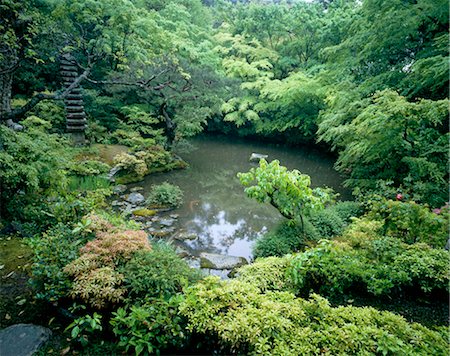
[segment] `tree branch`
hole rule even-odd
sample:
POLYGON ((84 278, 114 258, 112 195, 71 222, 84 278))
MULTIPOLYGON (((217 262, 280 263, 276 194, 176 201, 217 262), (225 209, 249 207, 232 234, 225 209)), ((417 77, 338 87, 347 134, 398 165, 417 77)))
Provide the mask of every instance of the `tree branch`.
POLYGON ((64 91, 53 94, 38 93, 31 98, 26 104, 21 107, 14 110, 10 113, 0 117, 0 121, 13 120, 18 118, 22 118, 27 112, 34 108, 37 104, 43 100, 62 100, 69 95, 71 91, 75 88, 79 86, 82 81, 87 78, 92 68, 87 68, 81 75, 77 77, 75 81, 68 87, 64 91))

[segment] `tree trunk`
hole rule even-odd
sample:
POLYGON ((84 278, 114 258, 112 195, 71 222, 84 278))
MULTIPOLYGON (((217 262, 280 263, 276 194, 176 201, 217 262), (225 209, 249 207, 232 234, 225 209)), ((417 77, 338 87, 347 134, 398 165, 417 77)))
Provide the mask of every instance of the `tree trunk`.
POLYGON ((167 104, 165 103, 163 104, 162 104, 160 109, 161 113, 165 120, 166 130, 166 139, 167 137, 166 145, 165 149, 169 150, 171 149, 175 138, 176 130, 176 125, 170 117, 166 110, 167 104))
MULTIPOLYGON (((0 73, 0 118, 6 117, 10 115, 12 110, 11 109, 12 88, 12 84, 14 71, 13 69, 9 70, 5 70, 0 73)), ((21 125, 14 123, 12 119, 5 120, 7 125, 15 130, 20 130, 23 128, 21 125)))

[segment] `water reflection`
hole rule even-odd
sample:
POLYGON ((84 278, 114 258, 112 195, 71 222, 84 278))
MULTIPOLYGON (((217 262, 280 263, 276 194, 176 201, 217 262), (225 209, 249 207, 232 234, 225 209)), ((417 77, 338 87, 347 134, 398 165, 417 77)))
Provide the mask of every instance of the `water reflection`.
POLYGON ((247 171, 253 166, 248 160, 252 152, 269 154, 269 160, 279 159, 281 163, 291 169, 295 168, 311 176, 313 182, 317 186, 327 185, 333 187, 347 199, 350 194, 339 185, 343 181, 332 168, 333 162, 331 158, 310 149, 292 149, 239 140, 232 141, 218 137, 203 137, 192 141, 196 147, 191 153, 179 154, 190 163, 190 169, 149 176, 142 184, 147 192, 151 185, 166 181, 180 186, 184 193, 184 204, 175 212, 180 215, 179 224, 186 232, 198 234, 199 238, 186 244, 195 252, 203 251, 247 257, 251 257, 251 246, 255 239, 283 219, 276 209, 266 204, 260 204, 246 196, 236 174, 247 171))

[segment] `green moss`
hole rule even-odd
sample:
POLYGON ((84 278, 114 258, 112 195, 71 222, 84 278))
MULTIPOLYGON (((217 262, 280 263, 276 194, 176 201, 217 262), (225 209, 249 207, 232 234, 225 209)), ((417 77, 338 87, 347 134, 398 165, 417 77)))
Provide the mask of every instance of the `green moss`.
POLYGON ((154 210, 144 208, 142 209, 138 209, 133 211, 132 214, 136 216, 146 217, 155 215, 156 213, 156 211, 154 210))
POLYGON ((215 265, 212 262, 205 258, 201 257, 200 260, 200 266, 201 268, 210 269, 215 269, 215 265))
POLYGON ((22 239, 13 237, 0 237, 0 242, 1 246, 0 253, 0 272, 1 276, 5 276, 14 271, 26 270, 28 266, 29 260, 32 254, 30 247, 23 243, 22 239))
POLYGON ((125 184, 136 183, 141 181, 145 178, 143 176, 139 176, 132 174, 128 174, 115 178, 115 182, 118 184, 125 184))

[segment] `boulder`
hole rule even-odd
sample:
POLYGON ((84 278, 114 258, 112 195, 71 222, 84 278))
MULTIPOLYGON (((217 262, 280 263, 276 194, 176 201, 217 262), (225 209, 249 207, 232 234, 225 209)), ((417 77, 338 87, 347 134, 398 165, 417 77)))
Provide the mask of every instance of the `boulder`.
POLYGON ((113 191, 113 193, 117 194, 118 195, 122 194, 127 190, 127 186, 122 184, 121 184, 114 186, 113 191))
POLYGON ((205 268, 209 269, 220 270, 226 269, 229 270, 248 264, 248 261, 244 257, 223 255, 219 254, 210 253, 202 252, 200 255, 200 260, 201 268, 205 268))
POLYGON ((52 333, 48 328, 31 324, 15 324, 0 331, 0 355, 10 356, 31 356, 44 344, 48 341, 52 333))
POLYGON ((255 162, 260 163, 258 162, 262 159, 267 159, 268 157, 268 155, 256 153, 252 153, 249 160, 251 162, 255 162))
POLYGON ((200 260, 198 258, 194 257, 186 257, 188 258, 183 258, 189 266, 189 267, 197 269, 201 268, 200 267, 200 260))
POLYGON ((132 188, 131 187, 130 192, 136 192, 143 191, 144 189, 143 187, 137 186, 132 188))
POLYGON ((180 258, 185 258, 190 256, 189 252, 185 249, 181 247, 177 246, 175 251, 180 258))
POLYGON ((177 240, 181 241, 194 240, 198 238, 197 234, 194 233, 180 232, 174 238, 177 240))
POLYGON ((159 221, 160 225, 168 227, 170 227, 174 224, 175 220, 170 218, 171 219, 162 219, 159 221))
POLYGON ((108 179, 112 182, 116 181, 115 180, 115 177, 116 175, 122 168, 118 166, 114 166, 110 171, 108 175, 108 179))
POLYGON ((144 202, 145 201, 145 197, 140 193, 134 192, 130 194, 129 194, 126 199, 128 202, 134 205, 138 205, 144 202))

